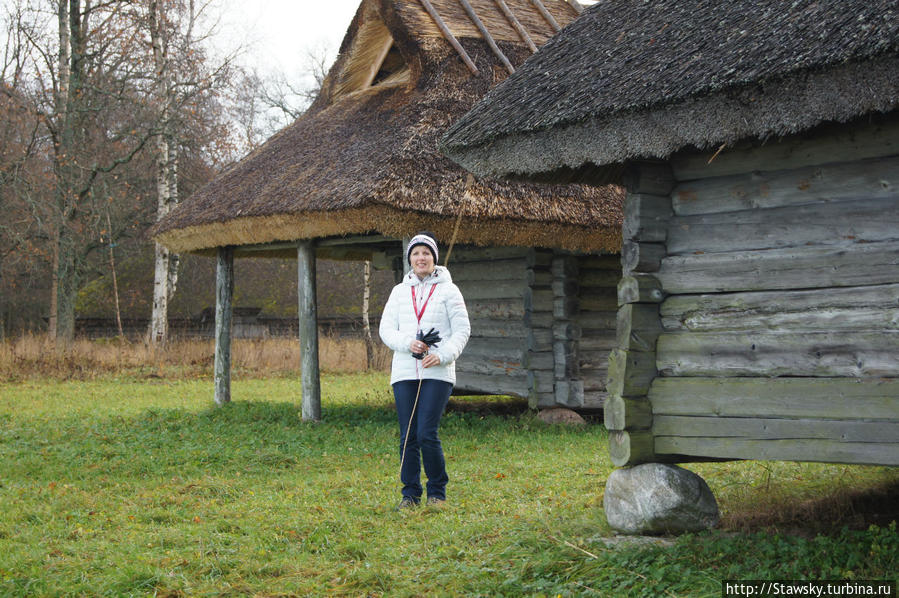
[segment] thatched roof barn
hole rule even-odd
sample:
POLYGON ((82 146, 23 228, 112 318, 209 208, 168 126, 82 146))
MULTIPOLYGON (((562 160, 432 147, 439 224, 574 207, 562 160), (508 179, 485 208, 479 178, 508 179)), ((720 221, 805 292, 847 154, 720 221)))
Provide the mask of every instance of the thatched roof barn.
POLYGON ((617 345, 609 364, 609 397, 605 412, 613 461, 618 465, 725 458, 899 464, 899 220, 899 2, 888 0, 698 2, 614 0, 595 4, 452 127, 443 142, 447 153, 478 174, 626 183, 617 345))
POLYGON ((437 151, 437 141, 449 125, 509 72, 503 60, 514 70, 540 45, 578 15, 576 7, 563 0, 505 0, 470 0, 484 34, 457 0, 364 0, 357 11, 317 100, 302 117, 199 191, 154 227, 150 234, 174 252, 198 252, 228 245, 239 246, 375 232, 398 239, 424 227, 449 241, 460 211, 463 219, 455 239, 460 243, 557 247, 575 250, 618 251, 619 245, 620 197, 614 189, 516 184, 472 177, 437 151), (460 49, 455 50, 425 6, 430 7, 460 49), (498 50, 492 52, 486 37, 498 50))
MULTIPOLYGON (((403 269, 400 240, 423 228, 433 231, 442 242, 453 245, 453 276, 465 295, 474 324, 472 338, 457 366, 457 390, 527 396, 534 406, 600 407, 605 397, 608 339, 614 336, 614 290, 618 277, 622 188, 520 183, 472 176, 439 152, 438 141, 448 126, 583 10, 574 0, 362 0, 318 98, 303 116, 184 202, 150 231, 157 240, 175 252, 218 253, 221 348, 227 345, 232 260, 235 255, 299 256, 301 333, 304 360, 316 353, 315 339, 314 258, 371 259, 375 267, 403 269), (583 329, 595 331, 603 340, 578 348, 578 337, 583 329)), ((307 396, 317 396, 318 363, 303 363, 305 418, 307 396)), ((227 378, 223 370, 221 391, 216 396, 226 396, 227 378)), ((228 355, 221 356, 222 369, 227 370, 228 355)))

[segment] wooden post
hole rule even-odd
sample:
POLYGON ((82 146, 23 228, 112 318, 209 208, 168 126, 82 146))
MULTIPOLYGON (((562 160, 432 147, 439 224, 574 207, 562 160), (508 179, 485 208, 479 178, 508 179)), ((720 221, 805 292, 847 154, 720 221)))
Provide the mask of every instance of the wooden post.
POLYGON ((231 361, 231 341, 233 306, 234 276, 233 260, 234 247, 219 247, 217 257, 216 284, 215 339, 214 373, 215 389, 214 401, 217 405, 221 406, 230 402, 231 398, 230 385, 231 361))
POLYGON ((298 245, 298 301, 299 333, 301 345, 302 421, 321 421, 321 395, 319 371, 318 337, 315 268, 315 253, 312 241, 301 241, 298 245))

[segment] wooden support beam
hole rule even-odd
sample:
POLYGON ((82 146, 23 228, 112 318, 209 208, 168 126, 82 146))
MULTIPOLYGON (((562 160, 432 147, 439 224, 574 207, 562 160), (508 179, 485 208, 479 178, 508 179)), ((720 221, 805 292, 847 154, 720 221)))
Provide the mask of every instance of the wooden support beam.
POLYGON ((533 53, 537 53, 537 47, 526 30, 517 18, 508 7, 504 0, 494 0, 495 3, 500 9, 521 38, 531 51, 533 53))
POLYGON ((321 398, 318 343, 315 262, 315 251, 312 241, 300 241, 297 246, 298 264, 298 302, 299 332, 301 347, 302 421, 319 421, 321 417, 321 398))
POLYGON ((634 399, 617 396, 611 396, 606 399, 604 406, 604 425, 609 430, 620 430, 649 429, 653 423, 651 404, 645 397, 634 399))
POLYGON ((233 262, 234 250, 232 246, 218 248, 217 257, 216 280, 215 342, 214 373, 215 392, 214 397, 215 403, 220 406, 229 403, 231 399, 230 385, 231 365, 231 351, 234 280, 234 271, 233 262))
POLYGON ((448 28, 429 0, 419 0, 419 1, 431 17, 445 38, 458 53, 466 65, 471 70, 472 74, 477 75, 479 71, 474 63, 456 38, 448 28))
POLYGON ((392 37, 389 34, 378 54, 376 59, 372 64, 370 71, 366 77, 365 84, 363 85, 363 89, 370 87, 373 83, 376 77, 394 42, 392 37))
POLYGON ((618 467, 635 465, 648 462, 659 462, 654 451, 654 440, 651 431, 635 431, 611 430, 609 434, 609 450, 612 463, 618 467))
POLYGON ((567 2, 578 14, 579 15, 583 12, 584 8, 578 1, 579 0, 566 0, 567 2))
POLYGON ((538 10, 544 18, 553 28, 557 32, 561 31, 561 27, 559 24, 549 12, 543 4, 541 0, 532 0, 532 3, 538 10))
POLYGON ((497 45, 491 34, 485 25, 477 15, 472 6, 468 0, 458 0, 487 43, 491 50, 503 64, 510 74, 516 72, 514 67, 497 45))
POLYGON ((655 276, 648 274, 635 274, 622 277, 618 284, 617 292, 619 305, 623 305, 631 303, 661 303, 665 297, 665 293, 661 282, 655 276))

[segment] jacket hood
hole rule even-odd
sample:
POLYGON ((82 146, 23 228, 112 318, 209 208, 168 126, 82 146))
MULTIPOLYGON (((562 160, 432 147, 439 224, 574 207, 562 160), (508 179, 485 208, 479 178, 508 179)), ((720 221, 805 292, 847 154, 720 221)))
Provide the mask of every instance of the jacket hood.
POLYGON ((434 271, 422 281, 411 271, 406 274, 403 279, 403 284, 410 286, 415 286, 422 283, 452 283, 452 278, 448 269, 443 266, 436 266, 434 271))

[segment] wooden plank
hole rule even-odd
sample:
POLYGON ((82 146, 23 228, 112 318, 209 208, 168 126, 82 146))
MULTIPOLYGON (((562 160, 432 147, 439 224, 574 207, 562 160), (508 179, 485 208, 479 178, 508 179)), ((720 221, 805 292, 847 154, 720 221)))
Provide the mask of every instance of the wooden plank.
POLYGON ((621 268, 624 275, 628 275, 634 272, 657 272, 661 265, 661 261, 667 254, 666 245, 661 243, 642 243, 628 240, 623 242, 621 262, 621 268))
POLYGON ((654 448, 658 455, 672 454, 702 457, 741 459, 807 461, 816 462, 882 465, 899 465, 899 446, 891 443, 850 443, 828 440, 810 439, 756 440, 734 438, 688 437, 663 437, 655 437, 654 448))
POLYGON ((877 199, 895 201, 899 196, 899 181, 897 173, 899 166, 899 155, 881 159, 847 162, 787 170, 780 169, 766 172, 745 172, 737 175, 692 181, 679 184, 672 194, 672 207, 675 214, 681 216, 731 212, 762 208, 779 208, 787 206, 826 204, 833 202, 877 199))
POLYGON ((467 355, 464 354, 455 362, 457 374, 462 373, 469 373, 482 375, 507 376, 523 375, 526 370, 521 361, 508 361, 501 359, 484 359, 479 356, 467 355))
POLYGON ((634 274, 622 277, 618 285, 617 293, 619 306, 631 303, 660 303, 665 297, 661 280, 654 275, 646 274, 634 274))
POLYGON ((579 271, 589 270, 593 269, 598 270, 616 270, 620 268, 620 256, 617 254, 592 254, 579 257, 579 271))
POLYGON ((581 271, 577 278, 577 282, 579 286, 595 288, 596 287, 616 288, 619 281, 622 275, 620 265, 614 269, 604 270, 591 269, 587 270, 585 269, 581 271))
POLYGON ((584 384, 585 392, 590 391, 601 391, 606 392, 606 383, 608 369, 607 367, 588 370, 581 368, 581 379, 584 384))
POLYGON ((525 364, 528 369, 533 370, 542 370, 551 373, 554 369, 554 356, 553 351, 542 352, 532 351, 527 351, 525 359, 525 364))
POLYGON ((661 196, 642 194, 628 194, 625 199, 622 227, 623 240, 643 242, 665 242, 668 230, 669 222, 673 215, 670 196, 661 196))
POLYGON ((231 361, 234 281, 234 267, 233 263, 234 247, 229 246, 218 248, 216 267, 216 295, 215 328, 214 381, 214 401, 219 406, 229 403, 231 399, 231 361))
MULTIPOLYGON (((652 430, 655 436, 704 437, 726 437, 761 440, 782 439, 823 439, 844 442, 852 442, 895 443, 899 451, 899 421, 886 422, 882 421, 847 421, 841 420, 799 419, 696 417, 659 415, 651 418, 652 430)), ((642 401, 648 406, 649 401, 642 401)))
POLYGON ((602 335, 589 335, 583 336, 578 342, 580 351, 589 353, 596 352, 607 352, 618 347, 615 335, 612 331, 607 331, 607 333, 602 335))
POLYGON ((576 317, 580 310, 580 304, 577 296, 567 296, 563 297, 555 297, 553 303, 553 307, 552 311, 555 318, 564 320, 568 320, 576 317))
POLYGON ((515 339, 520 342, 527 337, 528 332, 522 320, 513 320, 484 318, 485 319, 470 319, 470 324, 472 332, 472 338, 478 337, 489 338, 502 338, 515 339))
POLYGON ((478 356, 479 359, 500 359, 512 362, 523 362, 526 354, 526 348, 522 342, 518 339, 508 338, 489 338, 477 336, 470 338, 462 354, 471 357, 478 356))
POLYGON ((319 361, 316 290, 315 252, 312 241, 299 241, 297 250, 298 264, 298 310, 301 351, 302 421, 321 421, 321 395, 319 361))
POLYGON ((527 264, 528 256, 530 252, 529 248, 517 247, 491 247, 461 246, 457 244, 453 251, 452 258, 452 264, 466 264, 472 262, 488 262, 500 260, 523 259, 527 264))
POLYGON ((694 330, 698 331, 724 329, 731 330, 751 329, 756 330, 830 330, 897 329, 897 316, 894 308, 899 305, 899 284, 819 289, 795 291, 770 291, 720 294, 680 295, 669 296, 660 306, 663 326, 666 330, 694 330))
POLYGON ((545 20, 551 25, 556 32, 560 32, 561 27, 549 11, 546 9, 541 0, 531 0, 532 4, 536 7, 545 20))
POLYGON ((584 332, 588 330, 596 332, 611 330, 615 330, 617 326, 617 312, 613 310, 590 312, 581 311, 577 316, 576 321, 581 327, 584 332))
POLYGON ((577 342, 573 341, 556 341, 553 345, 553 363, 554 375, 556 380, 570 380, 578 377, 577 342))
POLYGON ((816 288, 886 284, 899 282, 899 241, 874 243, 848 242, 838 246, 792 248, 666 257, 657 276, 666 292, 674 294, 816 288))
POLYGON ((551 272, 556 279, 560 279, 577 278, 579 270, 579 261, 577 257, 570 255, 556 255, 553 259, 551 266, 551 272))
POLYGON ((456 389, 459 393, 468 392, 475 394, 495 394, 512 395, 524 398, 528 397, 529 391, 527 374, 511 375, 493 375, 477 374, 463 371, 457 372, 456 389))
POLYGON ((362 88, 364 89, 371 86, 391 48, 393 45, 393 38, 389 34, 387 38, 383 43, 382 48, 380 49, 376 58, 372 63, 362 88))
POLYGON ((580 326, 577 323, 560 321, 554 324, 552 329, 554 340, 569 341, 575 341, 581 338, 582 335, 580 326))
POLYGON ((646 398, 632 399, 611 395, 606 400, 604 408, 604 425, 609 430, 642 430, 649 429, 653 424, 653 418, 651 404, 646 398))
POLYGON ((479 281, 491 283, 496 280, 509 281, 519 281, 523 282, 528 280, 528 273, 524 259, 506 259, 487 262, 470 262, 455 264, 452 270, 452 277, 454 283, 473 281, 479 281))
POLYGON ((526 253, 526 262, 529 267, 537 269, 547 268, 548 269, 551 265, 554 255, 553 251, 551 250, 535 248, 530 248, 526 253))
POLYGON ((703 252, 723 252, 792 247, 810 245, 833 245, 855 240, 866 242, 899 240, 899 197, 888 200, 861 200, 758 210, 697 215, 673 218, 668 234, 667 249, 669 255, 703 252))
POLYGON ((654 352, 656 348, 656 342, 662 331, 658 305, 654 304, 633 303, 624 305, 619 309, 617 320, 616 335, 616 344, 618 348, 630 351, 647 351, 654 352))
POLYGON ((660 373, 666 376, 788 376, 839 377, 899 376, 899 331, 789 332, 759 332, 745 331, 738 333, 666 333, 659 336, 657 343, 657 366, 660 373))
POLYGON ((517 299, 498 299, 470 300, 466 299, 466 304, 467 310, 471 319, 491 318, 492 319, 503 319, 522 318, 525 314, 525 304, 523 300, 517 299))
POLYGON ((584 389, 582 381, 578 380, 557 380, 554 389, 554 396, 557 404, 572 408, 578 408, 583 406, 584 402, 584 389))
POLYGON ((632 466, 642 463, 658 461, 654 451, 653 437, 649 431, 637 430, 633 431, 619 430, 610 430, 609 435, 609 452, 612 463, 617 467, 632 466))
POLYGON ((524 294, 524 303, 526 311, 535 312, 552 312, 554 304, 554 296, 552 290, 541 290, 527 289, 524 294))
POLYGON ((503 280, 496 280, 491 282, 477 281, 460 281, 456 283, 463 295, 466 301, 497 299, 514 299, 523 302, 524 294, 528 287, 525 282, 512 280, 507 281, 503 280))
POLYGON ((629 161, 623 174, 623 183, 628 192, 634 194, 645 194, 665 196, 670 194, 675 184, 674 176, 670 164, 666 161, 629 161))
POLYGON ((607 393, 604 391, 588 391, 585 387, 584 398, 582 409, 587 410, 603 409, 608 397, 607 393))
POLYGON ((843 378, 671 378, 659 377, 653 381, 648 395, 653 407, 653 415, 671 415, 737 417, 806 418, 845 420, 880 420, 899 421, 899 378, 879 378, 865 379, 843 378))
POLYGON ((581 313, 588 312, 615 312, 618 307, 618 302, 617 289, 605 288, 584 288, 582 287, 579 292, 578 300, 581 313))
POLYGON ((899 120, 894 114, 872 120, 869 124, 856 124, 852 126, 841 124, 817 128, 815 132, 749 144, 741 144, 720 152, 710 161, 715 151, 703 152, 684 152, 673 155, 670 162, 674 178, 678 181, 724 176, 747 172, 779 170, 899 155, 899 120))
POLYGON ((574 279, 557 279, 552 281, 551 286, 554 297, 558 298, 563 297, 576 297, 578 293, 578 287, 579 289, 578 281, 574 279))
POLYGON ((657 374, 655 360, 655 354, 642 352, 629 352, 616 349, 611 351, 609 355, 609 371, 607 383, 607 389, 610 394, 623 397, 635 397, 644 396, 648 393, 650 385, 657 374))

